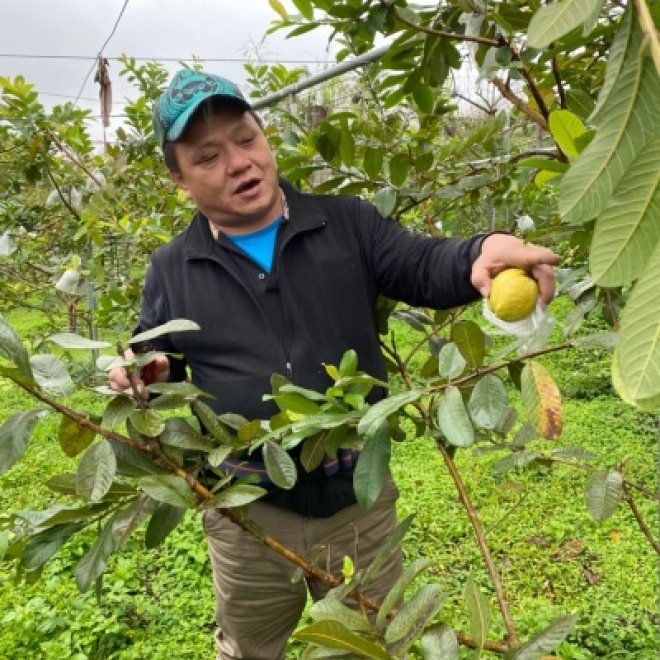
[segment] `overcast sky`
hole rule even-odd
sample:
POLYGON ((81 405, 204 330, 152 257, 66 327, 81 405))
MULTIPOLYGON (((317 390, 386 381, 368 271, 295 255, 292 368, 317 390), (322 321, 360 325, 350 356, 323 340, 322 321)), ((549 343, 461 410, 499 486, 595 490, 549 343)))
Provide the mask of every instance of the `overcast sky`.
MULTIPOLYGON (((129 0, 114 34, 103 51, 104 57, 113 58, 124 54, 137 58, 176 60, 162 63, 172 72, 180 68, 176 61, 196 56, 202 59, 251 60, 262 59, 294 66, 291 60, 304 60, 312 73, 318 71, 323 63, 331 59, 327 49, 328 32, 317 31, 287 40, 283 31, 266 37, 266 31, 278 17, 266 0, 129 0)), ((0 0, 0 76, 13 77, 20 74, 36 86, 41 101, 46 105, 75 100, 79 96, 78 105, 99 114, 98 88, 92 71, 83 87, 83 83, 105 41, 109 38, 126 0, 0 0), (50 56, 46 58, 28 58, 27 55, 50 56), (74 56, 89 59, 70 59, 62 56, 74 56)), ((119 76, 120 62, 110 59, 110 72, 113 88, 113 114, 121 114, 124 98, 136 95, 129 83, 119 76)), ((205 62, 205 69, 227 76, 245 88, 246 75, 241 61, 205 62)), ((287 10, 297 13, 290 0, 280 0, 287 10)))

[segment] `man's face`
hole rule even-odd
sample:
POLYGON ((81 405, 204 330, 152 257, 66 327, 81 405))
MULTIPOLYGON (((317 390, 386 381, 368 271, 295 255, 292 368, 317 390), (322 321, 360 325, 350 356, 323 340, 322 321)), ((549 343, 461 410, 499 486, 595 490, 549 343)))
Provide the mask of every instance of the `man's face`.
POLYGON ((214 108, 210 113, 200 112, 194 117, 183 136, 174 146, 179 172, 172 172, 173 180, 219 230, 229 234, 249 233, 268 225, 282 213, 282 209, 275 160, 262 131, 256 120, 250 113, 234 108, 214 108))

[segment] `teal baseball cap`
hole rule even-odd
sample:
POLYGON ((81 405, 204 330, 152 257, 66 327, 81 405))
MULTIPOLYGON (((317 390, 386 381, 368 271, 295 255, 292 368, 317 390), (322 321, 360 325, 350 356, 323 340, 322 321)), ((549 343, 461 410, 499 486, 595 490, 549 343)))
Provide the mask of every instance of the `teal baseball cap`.
POLYGON ((166 141, 175 141, 180 138, 192 116, 203 101, 212 97, 222 97, 232 101, 246 110, 251 110, 251 107, 237 86, 229 80, 220 76, 190 69, 183 69, 176 73, 166 90, 155 103, 152 117, 154 132, 160 146, 164 147, 166 141))

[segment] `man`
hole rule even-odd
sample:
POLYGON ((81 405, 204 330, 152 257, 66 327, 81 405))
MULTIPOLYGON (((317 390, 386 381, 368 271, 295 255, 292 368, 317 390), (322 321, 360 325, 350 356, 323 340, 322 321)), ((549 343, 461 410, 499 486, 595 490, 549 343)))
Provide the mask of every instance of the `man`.
MULTIPOLYGON (((548 303, 555 292, 551 267, 559 258, 548 249, 529 245, 507 234, 477 236, 465 241, 426 238, 406 231, 391 219, 383 219, 372 204, 357 198, 302 194, 280 178, 259 120, 236 86, 225 78, 185 69, 177 74, 154 108, 154 127, 174 182, 199 208, 188 229, 154 254, 145 280, 139 330, 146 330, 176 317, 197 321, 201 331, 175 334, 157 342, 157 349, 185 356, 183 360, 161 358, 157 366, 157 380, 181 380, 189 369, 193 383, 215 397, 210 403, 217 413, 233 412, 250 419, 267 419, 277 411, 263 396, 270 391, 270 376, 277 372, 299 386, 323 392, 330 384, 323 364, 337 364, 347 349, 356 349, 360 369, 382 380, 387 377, 375 322, 375 305, 379 294, 414 305, 448 308, 469 303, 488 293, 491 278, 506 267, 521 267, 533 274, 539 284, 541 301, 548 303)), ((203 518, 213 567, 217 609, 219 658, 277 659, 284 656, 287 639, 295 627, 306 602, 306 584, 292 582, 294 567, 213 510, 203 518)), ((249 515, 286 546, 304 556, 319 543, 327 548, 322 560, 337 575, 346 554, 360 567, 368 565, 396 525, 396 486, 389 480, 373 507, 365 512, 355 503, 350 457, 341 466, 332 461, 308 474, 301 466, 295 488, 283 491, 271 485, 267 496, 251 506, 249 515)), ((367 595, 381 600, 401 572, 401 556, 396 552, 367 590, 367 595)), ((123 370, 111 372, 112 387, 124 390, 129 384, 123 370)), ((324 585, 308 583, 313 598, 322 597, 324 585)), ((373 392, 372 401, 384 396, 382 392, 373 392)))

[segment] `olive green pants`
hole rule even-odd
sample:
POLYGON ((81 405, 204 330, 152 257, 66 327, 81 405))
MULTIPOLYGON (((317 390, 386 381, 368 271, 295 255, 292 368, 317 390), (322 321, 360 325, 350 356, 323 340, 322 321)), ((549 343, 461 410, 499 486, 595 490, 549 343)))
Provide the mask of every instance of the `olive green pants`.
MULTIPOLYGON (((308 592, 315 601, 322 598, 330 587, 315 580, 293 580, 296 567, 216 511, 211 510, 204 513, 204 528, 207 536, 213 572, 216 601, 218 660, 245 658, 252 660, 277 660, 284 657, 288 639, 296 627, 306 604, 308 592)), ((385 540, 397 526, 395 502, 398 496, 397 488, 389 479, 374 506, 368 512, 354 505, 329 518, 309 518, 256 501, 250 508, 250 518, 266 529, 273 538, 303 557, 319 554, 319 546, 324 547, 315 563, 340 578, 345 555, 352 559, 356 569, 367 567, 381 549, 385 540)), ((365 590, 366 595, 378 601, 383 599, 402 571, 401 552, 397 549, 365 590)), ((347 600, 345 604, 354 607, 356 602, 347 600)))

